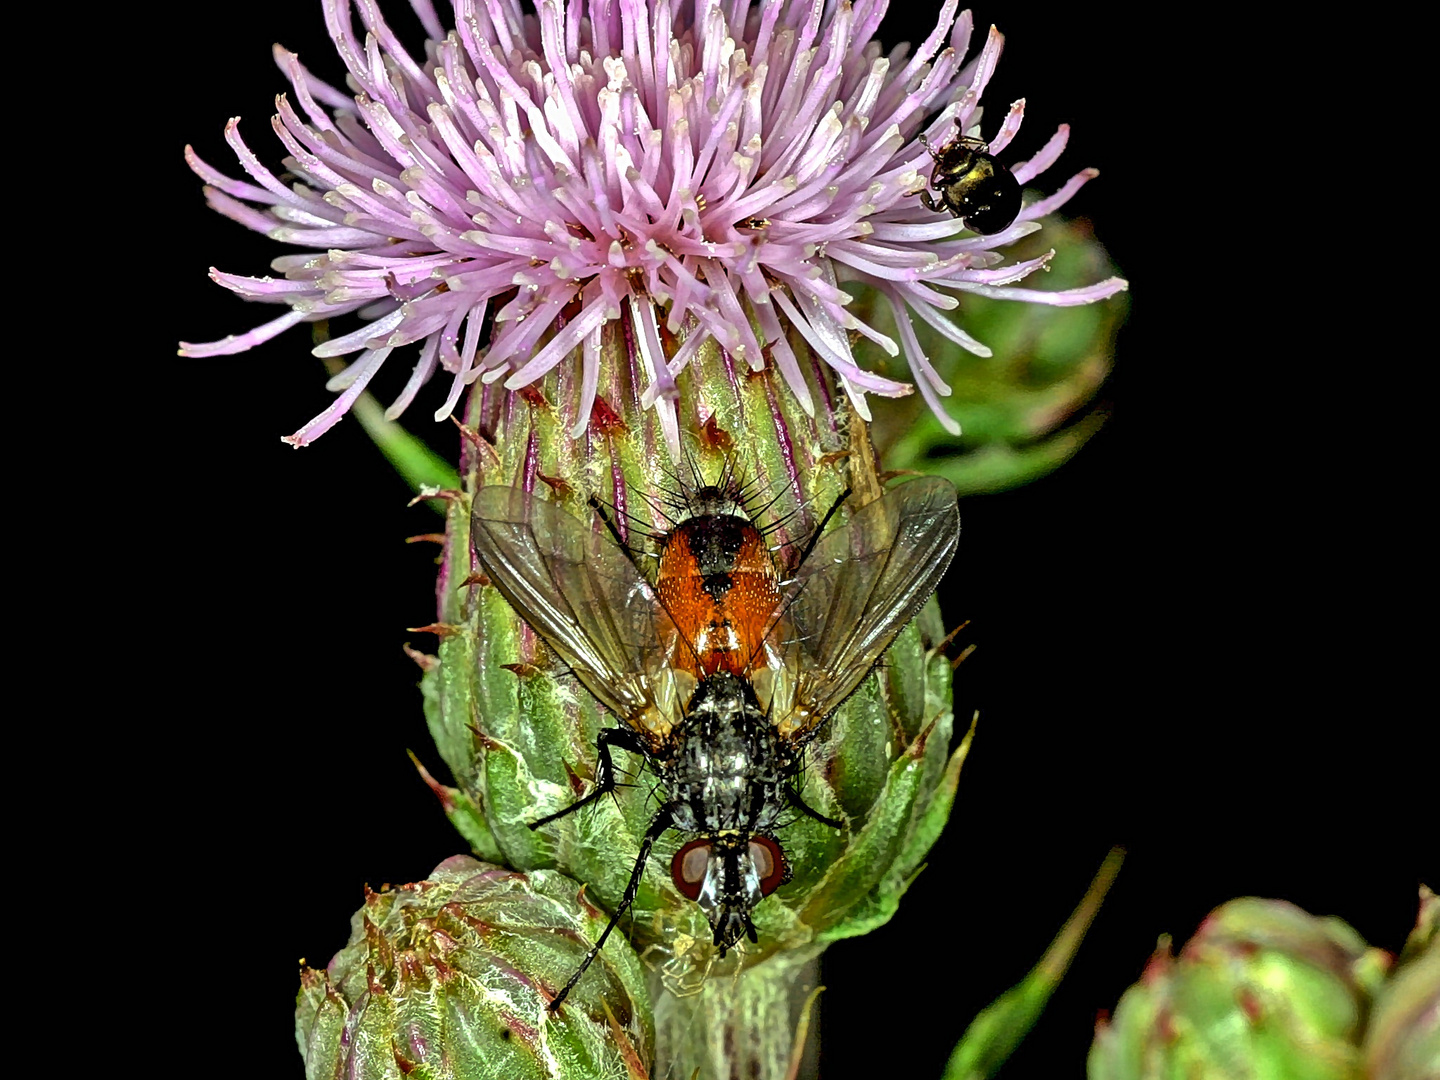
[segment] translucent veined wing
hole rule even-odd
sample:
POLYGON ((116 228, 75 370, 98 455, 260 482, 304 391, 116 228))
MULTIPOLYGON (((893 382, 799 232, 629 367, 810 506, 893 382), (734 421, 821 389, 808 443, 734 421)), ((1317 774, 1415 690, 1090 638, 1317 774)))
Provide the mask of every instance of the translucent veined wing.
POLYGON ((794 576, 789 599, 772 641, 786 654, 794 689, 778 700, 777 722, 783 738, 806 733, 833 712, 856 688, 936 588, 956 550, 960 531, 956 488, 943 478, 929 477, 899 486, 856 511, 847 523, 822 536, 794 576))
POLYGON ((666 644, 674 635, 651 587, 611 535, 531 493, 502 486, 488 486, 477 491, 472 506, 471 539, 482 570, 510 604, 598 701, 640 733, 657 741, 667 736, 676 716, 674 676, 665 663, 666 644))

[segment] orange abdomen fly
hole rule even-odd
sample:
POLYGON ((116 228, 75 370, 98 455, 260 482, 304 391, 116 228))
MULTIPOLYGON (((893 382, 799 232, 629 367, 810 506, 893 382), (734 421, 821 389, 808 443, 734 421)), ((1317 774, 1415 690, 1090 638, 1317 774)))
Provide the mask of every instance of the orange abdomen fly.
POLYGON ((702 514, 686 519, 665 537, 662 548, 656 585, 661 602, 689 647, 676 648, 671 663, 700 677, 722 671, 743 677, 764 661, 764 642, 780 603, 779 584, 773 561, 760 532, 747 518, 726 514, 702 514))

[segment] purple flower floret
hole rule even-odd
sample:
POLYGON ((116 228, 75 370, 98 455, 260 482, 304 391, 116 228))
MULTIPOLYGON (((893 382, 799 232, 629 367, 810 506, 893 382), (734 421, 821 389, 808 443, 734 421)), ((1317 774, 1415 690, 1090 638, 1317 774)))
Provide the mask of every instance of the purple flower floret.
MULTIPOLYGON (((884 0, 751 3, 747 0, 541 0, 532 16, 515 0, 455 0, 455 31, 444 31, 429 0, 411 0, 429 37, 422 60, 404 50, 371 0, 357 4, 363 39, 354 30, 349 0, 323 0, 325 18, 356 96, 317 81, 288 51, 275 51, 294 93, 280 98, 272 126, 288 151, 284 166, 301 181, 287 186, 261 164, 231 119, 224 133, 250 180, 233 180, 186 151, 214 209, 255 230, 310 251, 274 260, 278 280, 211 272, 212 279, 248 299, 287 305, 289 312, 240 336, 181 347, 185 356, 242 352, 296 324, 358 311, 364 325, 313 350, 320 357, 359 354, 329 385, 339 398, 285 441, 304 446, 339 420, 396 348, 419 345, 413 373, 386 415, 399 416, 439 366, 450 376, 448 394, 434 415, 443 420, 475 378, 523 387, 579 349, 583 377, 577 436, 589 419, 597 385, 602 327, 625 315, 648 381, 642 401, 655 407, 672 449, 678 448, 675 377, 711 336, 737 361, 759 371, 770 358, 808 413, 814 402, 785 332, 788 323, 836 373, 857 412, 869 419, 864 395, 902 396, 912 388, 859 367, 850 349, 849 330, 905 356, 921 393, 950 431, 959 431, 938 400, 950 392, 920 348, 909 312, 976 356, 990 352, 946 317, 961 292, 1056 305, 1088 304, 1126 288, 1121 278, 1056 293, 1014 287, 1050 257, 1002 267, 998 249, 1029 233, 1097 172, 1085 169, 994 236, 962 234, 959 220, 927 210, 916 197, 933 165, 917 134, 939 145, 958 133, 978 134, 979 99, 1000 55, 1003 37, 992 27, 978 55, 964 63, 973 21, 947 0, 936 28, 912 55, 904 44, 886 54, 872 37, 888 5, 884 0), (847 281, 863 282, 888 298, 900 343, 849 313, 847 281), (659 323, 684 342, 666 359, 659 323), (494 325, 481 349, 487 313, 494 325)), ((1023 186, 1053 164, 1068 140, 1064 125, 1034 157, 1011 168, 1023 186)), ((1021 127, 1024 101, 1014 103, 988 147, 1000 153, 1021 127)))

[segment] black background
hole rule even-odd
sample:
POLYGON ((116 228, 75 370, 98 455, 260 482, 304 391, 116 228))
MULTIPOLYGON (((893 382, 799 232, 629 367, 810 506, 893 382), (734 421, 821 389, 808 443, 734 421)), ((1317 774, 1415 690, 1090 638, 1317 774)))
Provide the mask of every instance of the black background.
MULTIPOLYGON (((1411 922, 1421 874, 1437 875, 1418 790, 1436 746, 1410 696, 1421 647, 1391 609, 1419 604, 1393 414, 1417 362, 1357 298, 1365 232, 1348 234, 1315 169, 1311 124, 1333 135, 1366 130, 1364 87, 1339 93, 1343 48, 1324 27, 1165 21, 1122 6, 1060 12, 1027 6, 977 10, 977 27, 999 22, 1009 44, 987 98, 991 120, 1019 95, 1030 102, 1016 156, 1029 155, 1062 120, 1073 124, 1070 149, 1048 178, 1094 164, 1103 172, 1067 208, 1090 219, 1134 288, 1108 397, 1114 418, 1071 464, 1025 490, 964 501, 962 549, 942 594, 948 620, 969 619, 978 650, 958 672, 957 715, 982 714, 949 828, 891 924, 826 955, 823 1076, 935 1076, 973 1014, 1023 975, 1063 921, 1111 844, 1125 844, 1130 857, 1073 969, 1005 1077, 1080 1076, 1097 1009, 1112 1008, 1164 931, 1184 939, 1210 909, 1236 895, 1278 896, 1349 921, 1373 944, 1397 949, 1411 922)), ((301 1076, 290 1028, 298 958, 322 964, 343 942, 363 884, 417 880, 462 846, 404 756, 408 747, 435 765, 404 643, 433 618, 433 546, 403 540, 438 527, 349 420, 300 453, 278 442, 330 400, 302 329, 238 357, 177 359, 175 340, 212 340, 279 312, 244 304, 205 279, 206 266, 258 274, 284 249, 208 212, 180 153, 187 141, 224 172, 238 172, 220 134, 229 115, 267 162, 279 157, 268 123, 282 80, 268 53, 278 39, 333 83, 341 70, 325 40, 319 4, 264 0, 157 31, 136 59, 91 70, 116 96, 96 122, 148 114, 127 228, 151 254, 119 261, 118 294, 134 274, 124 378, 106 371, 121 403, 84 446, 110 500, 105 576, 118 607, 116 706, 100 709, 101 770, 115 883, 135 897, 135 926, 163 935, 166 973, 190 972, 207 988, 170 1005, 170 1046, 191 1061, 167 1075, 301 1076)), ((930 4, 912 26, 895 13, 880 31, 886 42, 925 36, 930 4)), ((1377 197, 1362 226, 1385 220, 1388 178, 1377 164, 1377 197)), ((387 14, 411 32, 405 4, 388 2, 387 14)), ((435 429, 437 446, 453 450, 454 432, 435 429)))

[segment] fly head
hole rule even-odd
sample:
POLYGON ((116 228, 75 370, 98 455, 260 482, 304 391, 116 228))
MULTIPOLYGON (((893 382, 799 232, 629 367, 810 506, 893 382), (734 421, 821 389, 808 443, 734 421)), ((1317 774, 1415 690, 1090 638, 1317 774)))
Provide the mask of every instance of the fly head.
POLYGON ((750 914, 759 902, 790 878, 790 867, 778 842, 768 835, 723 834, 694 840, 682 846, 672 860, 672 880, 682 894, 696 902, 705 914, 713 932, 713 942, 722 957, 744 937, 753 943, 759 939, 750 914))

